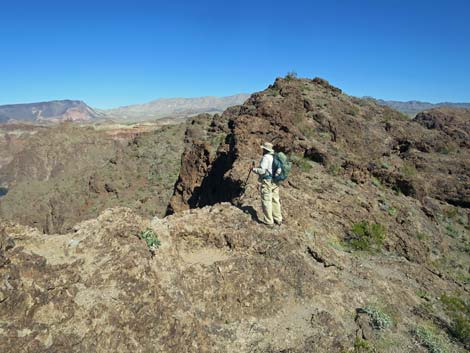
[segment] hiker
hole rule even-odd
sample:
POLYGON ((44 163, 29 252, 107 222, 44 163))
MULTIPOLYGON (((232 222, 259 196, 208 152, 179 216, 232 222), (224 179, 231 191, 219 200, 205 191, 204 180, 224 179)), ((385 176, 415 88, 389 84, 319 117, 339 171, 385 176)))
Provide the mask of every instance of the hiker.
POLYGON ((281 172, 280 168, 273 172, 274 151, 273 146, 270 142, 265 142, 261 147, 263 151, 263 155, 258 168, 254 167, 254 161, 251 170, 255 173, 259 175, 259 179, 261 183, 261 196, 262 208, 264 217, 261 221, 266 225, 272 227, 274 223, 281 226, 282 218, 279 194, 279 184, 273 180, 273 173, 275 177, 281 172))

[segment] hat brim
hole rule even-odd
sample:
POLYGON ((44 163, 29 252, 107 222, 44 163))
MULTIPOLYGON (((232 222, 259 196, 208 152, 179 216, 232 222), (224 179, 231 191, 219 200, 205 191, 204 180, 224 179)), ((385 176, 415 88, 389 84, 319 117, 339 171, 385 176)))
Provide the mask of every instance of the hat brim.
POLYGON ((269 152, 273 152, 275 151, 271 148, 267 148, 266 146, 259 146, 264 150, 265 150, 269 152))

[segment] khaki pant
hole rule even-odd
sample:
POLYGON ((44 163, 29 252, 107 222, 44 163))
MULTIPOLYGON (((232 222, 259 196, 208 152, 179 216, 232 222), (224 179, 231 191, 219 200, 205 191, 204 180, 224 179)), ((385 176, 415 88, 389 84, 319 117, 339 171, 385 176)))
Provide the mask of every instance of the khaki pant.
POLYGON ((281 223, 282 221, 281 208, 279 194, 279 186, 275 183, 270 180, 265 179, 261 181, 261 196, 262 208, 264 216, 261 221, 265 223, 270 225, 274 223, 281 223))

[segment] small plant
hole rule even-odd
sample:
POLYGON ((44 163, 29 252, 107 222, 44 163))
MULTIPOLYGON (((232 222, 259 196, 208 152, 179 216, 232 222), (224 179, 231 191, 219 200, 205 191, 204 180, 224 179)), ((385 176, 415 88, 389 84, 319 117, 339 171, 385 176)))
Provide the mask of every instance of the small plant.
POLYGON ((416 235, 417 239, 422 241, 423 240, 426 238, 426 234, 422 233, 423 232, 418 232, 416 235))
POLYGON ((383 162, 381 165, 382 168, 386 169, 390 169, 390 165, 386 162, 383 162))
POLYGON ((445 228, 446 234, 455 239, 459 237, 459 233, 458 231, 451 222, 448 222, 445 228))
POLYGON ((350 237, 347 241, 348 245, 355 250, 371 251, 380 249, 386 236, 385 231, 385 227, 379 223, 370 224, 366 221, 361 221, 361 222, 353 224, 351 231, 350 237))
POLYGON ((470 298, 463 299, 444 295, 439 299, 443 305, 447 314, 451 320, 451 334, 456 338, 460 340, 465 346, 470 346, 470 298))
POLYGON ((421 289, 419 289, 416 291, 416 295, 420 298, 428 300, 430 298, 430 294, 426 291, 421 289))
POLYGON ((447 208, 444 213, 446 217, 452 219, 458 216, 458 208, 456 207, 450 207, 452 208, 447 208))
POLYGON ((388 214, 393 217, 396 216, 397 212, 397 209, 393 207, 390 207, 388 210, 388 214))
POLYGON ((353 116, 357 116, 359 113, 359 109, 355 106, 353 105, 349 107, 346 110, 346 114, 353 116))
POLYGON ((401 170, 404 175, 408 177, 412 177, 416 175, 417 173, 417 171, 415 165, 409 162, 405 162, 402 167, 401 170))
POLYGON ((155 251, 160 247, 161 243, 157 236, 153 230, 149 228, 147 228, 147 229, 139 233, 139 237, 145 241, 150 251, 154 252, 155 251))
POLYGON ((371 346, 369 342, 358 337, 356 337, 354 343, 354 353, 360 353, 373 352, 373 348, 371 346))
POLYGON ((340 165, 338 164, 332 164, 328 167, 327 172, 331 175, 336 176, 340 174, 342 169, 340 165))
POLYGON ((414 332, 415 336, 422 345, 431 353, 446 353, 445 345, 442 339, 431 331, 431 330, 427 328, 422 326, 418 326, 414 332))
POLYGON ((360 309, 364 312, 367 313, 370 319, 371 324, 373 328, 379 330, 383 330, 388 328, 393 325, 391 324, 393 323, 391 317, 378 308, 371 306, 365 306, 367 307, 360 309))
POLYGON ((297 73, 293 71, 291 71, 286 74, 285 79, 289 81, 297 78, 297 73))
POLYGON ((374 177, 376 176, 372 177, 372 184, 377 187, 380 187, 381 185, 381 184, 380 180, 376 177, 374 177))
POLYGON ((447 155, 451 153, 455 152, 455 147, 451 145, 447 146, 443 146, 438 149, 438 152, 442 154, 447 155))
POLYGON ((297 166, 300 170, 302 172, 308 172, 312 169, 312 165, 308 158, 298 156, 294 155, 291 155, 290 158, 293 164, 297 166))

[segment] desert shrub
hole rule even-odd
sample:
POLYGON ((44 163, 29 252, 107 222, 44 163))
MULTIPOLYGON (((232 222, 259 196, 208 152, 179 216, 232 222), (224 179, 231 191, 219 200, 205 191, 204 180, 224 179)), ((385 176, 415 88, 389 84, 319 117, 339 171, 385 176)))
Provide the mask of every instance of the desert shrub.
POLYGON ((332 164, 328 166, 327 171, 330 175, 336 176, 340 174, 342 169, 342 167, 338 164, 332 164))
POLYGON ((442 154, 447 155, 456 151, 456 147, 452 145, 443 145, 445 146, 441 146, 438 150, 438 153, 442 154))
POLYGON ((444 306, 444 307, 447 314, 451 320, 451 326, 450 330, 452 335, 463 343, 467 346, 470 346, 470 298, 462 299, 457 297, 453 297, 444 295, 439 299, 444 306))
POLYGON ((292 162, 295 165, 303 172, 308 172, 312 169, 312 165, 308 158, 303 157, 295 155, 291 155, 289 158, 292 162))
POLYGON ((390 169, 390 165, 386 162, 383 162, 381 165, 382 168, 386 169, 390 169))
POLYGON ((147 229, 141 232, 140 232, 138 236, 145 241, 148 247, 152 252, 157 250, 160 247, 161 243, 156 234, 152 229, 148 228, 147 229))
POLYGON ((418 289, 416 292, 416 295, 419 297, 423 299, 429 299, 430 297, 429 291, 428 293, 427 291, 422 289, 418 289))
POLYGON ((459 232, 451 222, 448 222, 445 227, 446 234, 453 238, 458 238, 459 236, 459 232))
POLYGON ((345 240, 349 246, 355 250, 369 251, 373 251, 378 250, 381 248, 386 235, 386 231, 384 226, 378 223, 371 224, 367 221, 363 221, 353 224, 349 238, 345 240))
POLYGON ((445 344, 442 339, 434 333, 428 328, 422 326, 418 326, 414 332, 415 337, 417 338, 421 345, 422 345, 427 349, 429 353, 446 353, 447 351, 445 347, 445 344))
POLYGON ((295 71, 291 71, 286 74, 285 79, 289 81, 297 78, 297 73, 295 71))
POLYGON ((417 171, 415 165, 409 162, 405 162, 402 167, 401 170, 402 174, 408 177, 412 177, 416 175, 417 173, 417 171))
POLYGON ((393 217, 397 214, 397 209, 393 207, 390 207, 388 210, 388 214, 393 217))
POLYGON ((356 106, 352 105, 347 108, 346 107, 345 113, 352 116, 357 116, 359 113, 359 108, 356 106))
POLYGON ((444 213, 446 217, 452 219, 459 215, 458 211, 458 208, 456 207, 450 207, 446 209, 445 209, 444 213))
POLYGON ((361 309, 363 312, 367 313, 370 319, 371 324, 373 328, 379 330, 383 330, 389 328, 393 323, 391 317, 384 312, 380 309, 372 306, 365 306, 367 307, 361 309))
POLYGON ((354 353, 361 353, 374 352, 374 350, 370 343, 358 337, 357 336, 354 342, 354 353))
POLYGON ((416 236, 418 240, 424 240, 426 238, 426 234, 422 233, 423 232, 419 232, 415 234, 417 235, 416 236))
POLYGON ((381 182, 380 181, 377 177, 373 176, 372 179, 372 184, 377 187, 380 187, 381 186, 381 182))

